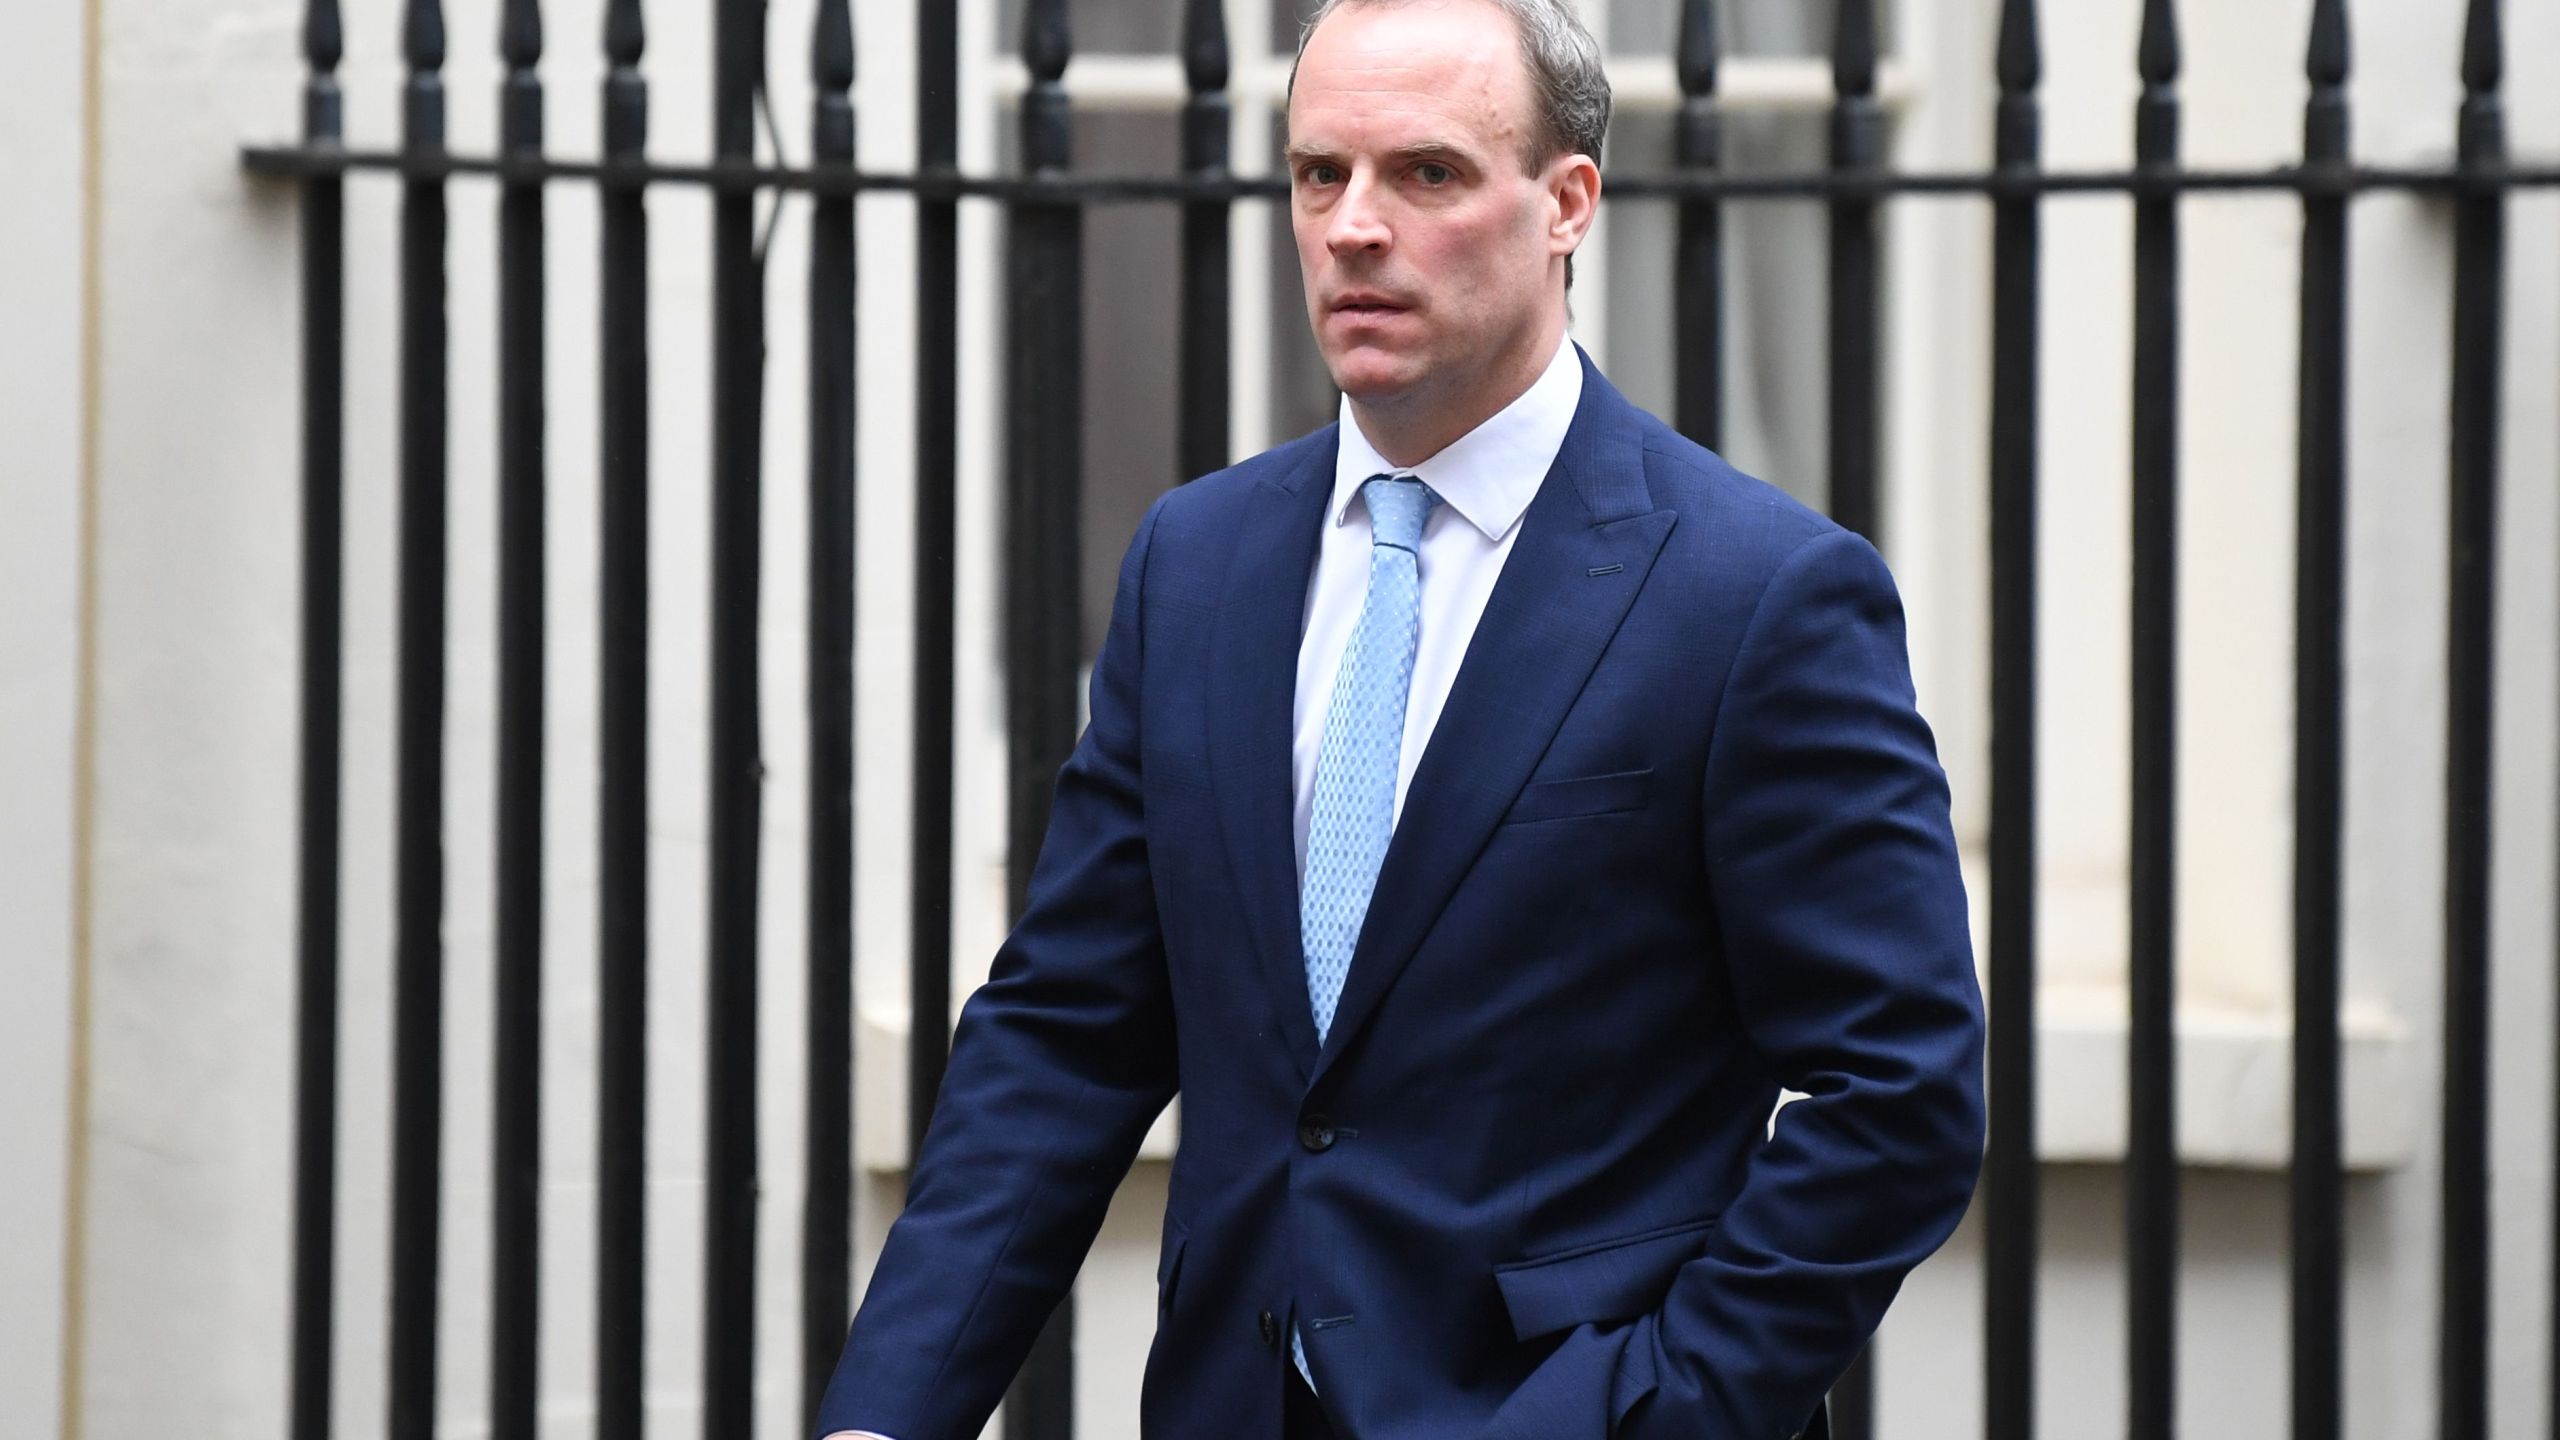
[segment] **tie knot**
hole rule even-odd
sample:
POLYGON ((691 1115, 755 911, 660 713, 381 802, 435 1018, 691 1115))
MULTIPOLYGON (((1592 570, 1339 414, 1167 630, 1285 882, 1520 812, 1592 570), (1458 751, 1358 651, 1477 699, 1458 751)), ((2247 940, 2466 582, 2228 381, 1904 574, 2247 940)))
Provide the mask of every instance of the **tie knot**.
POLYGON ((1361 492, 1369 511, 1375 545, 1389 545, 1417 553, 1426 516, 1440 498, 1425 484, 1415 477, 1381 474, 1364 481, 1361 492))

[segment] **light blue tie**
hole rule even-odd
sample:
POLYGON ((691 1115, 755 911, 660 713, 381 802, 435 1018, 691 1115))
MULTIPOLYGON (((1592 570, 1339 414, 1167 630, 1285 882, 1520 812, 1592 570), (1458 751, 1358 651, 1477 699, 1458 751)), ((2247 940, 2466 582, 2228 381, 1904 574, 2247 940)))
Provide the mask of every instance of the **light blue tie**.
MULTIPOLYGON (((1378 475, 1361 485, 1374 536, 1365 602, 1337 670, 1318 757, 1301 894, 1302 945, 1317 1039, 1327 1037, 1392 831, 1396 782, 1419 634, 1419 543, 1425 520, 1439 497, 1415 478, 1378 475)), ((1313 1388, 1301 1331, 1291 1326, 1292 1359, 1313 1388)))
POLYGON ((1321 1045, 1329 1030, 1393 828, 1394 800, 1410 683, 1419 639, 1419 542, 1425 519, 1438 497, 1417 478, 1379 475, 1361 486, 1374 536, 1365 602, 1337 670, 1318 757, 1301 894, 1302 943, 1316 1034, 1321 1045))

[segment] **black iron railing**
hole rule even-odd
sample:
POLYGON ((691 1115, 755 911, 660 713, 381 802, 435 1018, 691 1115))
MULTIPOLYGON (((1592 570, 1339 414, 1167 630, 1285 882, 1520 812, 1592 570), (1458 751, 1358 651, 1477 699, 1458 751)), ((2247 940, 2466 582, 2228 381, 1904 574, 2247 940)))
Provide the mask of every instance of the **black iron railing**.
MULTIPOLYGON (((648 781, 649 496, 648 218, 642 189, 613 183, 600 188, 599 765, 596 1402, 599 1435, 642 1434, 645 1250, 648 781)), ((608 67, 601 94, 603 151, 609 162, 627 163, 643 153, 648 92, 639 68, 645 42, 640 0, 609 0, 604 37, 608 67)), ((493 1427, 527 1423, 523 1410, 493 1418, 493 1427)))
MULTIPOLYGON (((2129 1089, 2126 1188, 2129 1434, 2154 1437, 2173 1434, 2177 1408, 2175 1333, 2180 1218, 2176 1127, 2175 1006, 2178 339, 2178 203, 2171 195, 2139 193, 2135 206, 2132 456, 2132 632, 2129 891, 2129 1066, 2148 1080, 2129 1089)), ((2136 165, 2146 174, 2174 173, 2178 160, 2180 104, 2176 88, 2180 59, 2174 8, 2167 0, 2145 0, 2140 43, 2136 165)))
MULTIPOLYGON (((1286 197, 1285 182, 1230 171, 1229 52, 1221 0, 1169 0, 1183 15, 1180 173, 1164 176, 1074 174, 1064 74, 1071 61, 1066 0, 1028 0, 1021 175, 965 175, 958 168, 959 28, 950 0, 918 0, 918 161, 911 172, 854 167, 853 34, 848 0, 820 0, 810 53, 815 93, 807 167, 758 163, 753 138, 765 39, 760 0, 715 0, 715 147, 699 164, 649 157, 642 0, 606 0, 603 149, 594 159, 548 153, 537 0, 504 0, 499 151, 475 156, 446 146, 438 0, 404 0, 404 136, 393 151, 349 147, 335 71, 343 52, 338 0, 307 0, 304 141, 249 150, 253 170, 301 186, 304 302, 301 978, 292 1425, 296 1440, 329 1434, 340 906, 344 186, 349 175, 386 174, 401 186, 398 650, 394 1083, 389 1433, 424 1440, 434 1429, 441 1061, 448 185, 489 177, 500 186, 500 681, 491 1429, 533 1435, 542 968, 544 195, 589 182, 601 211, 598 1434, 642 1433, 649 514, 648 194, 654 187, 706 187, 714 199, 708 1155, 703 1381, 706 1435, 753 1430, 756 988, 761 775, 757 692, 763 277, 753 208, 760 195, 804 195, 813 237, 809 278, 809 1100, 802 1224, 802 1422, 815 1407, 850 1314, 855 205, 866 194, 912 195, 917 209, 916 500, 908 1154, 919 1146, 945 1066, 950 990, 959 211, 963 201, 1003 208, 1008 235, 1003 659, 1008 677, 1010 895, 1018 907, 1053 776, 1076 736, 1084 218, 1087 206, 1170 203, 1181 213, 1180 385, 1174 482, 1231 458, 1228 236, 1235 202, 1286 197)), ((1990 169, 1918 173, 1886 164, 1874 0, 1843 0, 1833 50, 1829 167, 1817 173, 1729 174, 1723 169, 1713 0, 1684 0, 1673 50, 1680 95, 1670 174, 1608 176, 1609 203, 1669 202, 1675 208, 1676 422, 1704 444, 1722 437, 1725 319, 1722 206, 1770 199, 1822 200, 1829 213, 1829 507, 1846 525, 1876 534, 1879 476, 1879 209, 1918 196, 1974 197, 1994 214, 1990 474, 1990 1148, 1984 1186, 1990 1440, 2036 1432, 2035 1370, 2039 1185, 2035 1155, 2037 398, 2042 209, 2069 194, 2130 198, 2134 211, 2131 1025, 2126 1204, 2129 1432, 2171 1435, 2180 1211, 2174 1091, 2179 217, 2201 195, 2292 194, 2302 206, 2296 675, 2291 1425, 2296 1440, 2336 1440, 2342 1429, 2342 1151, 2339 1044, 2348 215, 2360 195, 2404 191, 2446 204, 2455 217, 2439 1424, 2444 1440, 2487 1433, 2487 1026, 2494 524, 2502 290, 2509 195, 2560 185, 2560 166, 2511 164, 2504 129, 2498 0, 2467 0, 2464 89, 2455 164, 2358 165, 2350 148, 2345 0, 2315 0, 2300 165, 2207 171, 2180 161, 2177 16, 2171 0, 2146 0, 2135 70, 2141 82, 2131 169, 2049 170, 2042 163, 2035 0, 2002 0, 1990 169)), ((1048 1327, 1011 1396, 1009 1434, 1045 1440, 1070 1434, 1072 1307, 1048 1327)), ((1874 1430, 1872 1390, 1862 1364, 1838 1394, 1842 1434, 1874 1430)))
MULTIPOLYGON (((2343 1122, 2338 1081, 2343 844, 2345 559, 2347 451, 2347 194, 2335 188, 2306 192, 2300 299, 2295 720, 2294 1019, 2292 1159, 2288 1196, 2291 1238, 2291 1410, 2295 1440, 2338 1436, 2343 1428, 2343 1122)), ((2305 118, 2306 167, 2336 175, 2349 165, 2348 30, 2344 0, 2316 0, 2309 54, 2310 91, 2305 118)))
MULTIPOLYGON (((1994 201, 1993 337, 1990 471, 1991 731, 1987 1005, 1995 1020, 1988 1040, 1988 1144, 1980 1194, 1986 1241, 1986 1431, 1991 1440, 2022 1440, 2034 1434, 2036 1271, 2041 1225, 2036 1155, 2036 1026, 2007 1018, 2035 1016, 2036 835, 2037 483, 2041 212, 2032 194, 2011 192, 1994 201)), ((1999 92, 1995 134, 1995 176, 2032 177, 2041 161, 2041 45, 2033 2, 2004 3, 1996 63, 1999 92)))
MULTIPOLYGON (((499 629, 496 793, 495 962, 490 1377, 493 1433, 505 1440, 530 1440, 537 1389, 540 1108, 545 620, 545 219, 541 184, 517 179, 503 185, 499 217, 499 629)), ((502 22, 503 80, 500 144, 505 154, 536 155, 543 147, 544 94, 537 71, 544 37, 535 0, 507 0, 502 22)))

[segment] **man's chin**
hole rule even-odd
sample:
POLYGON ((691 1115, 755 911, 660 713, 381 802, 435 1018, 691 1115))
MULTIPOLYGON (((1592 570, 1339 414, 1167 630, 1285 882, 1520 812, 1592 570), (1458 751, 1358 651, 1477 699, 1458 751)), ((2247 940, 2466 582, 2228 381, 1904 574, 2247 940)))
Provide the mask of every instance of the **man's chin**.
POLYGON ((1416 389, 1426 377, 1427 369, 1417 357, 1360 349, 1338 358, 1329 367, 1336 387, 1356 403, 1366 406, 1387 406, 1416 389))

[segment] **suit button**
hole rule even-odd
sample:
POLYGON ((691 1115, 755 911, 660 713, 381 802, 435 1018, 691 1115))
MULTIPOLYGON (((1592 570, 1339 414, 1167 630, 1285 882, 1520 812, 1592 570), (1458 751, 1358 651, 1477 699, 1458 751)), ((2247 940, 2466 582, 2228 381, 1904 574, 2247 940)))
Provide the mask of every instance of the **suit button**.
POLYGON ((1258 1318, 1258 1327, 1261 1340, 1266 1347, 1276 1347, 1278 1339, 1278 1327, 1273 1311, 1266 1309, 1260 1312, 1258 1318))
POLYGON ((1311 1115, 1302 1120, 1299 1130, 1299 1139, 1303 1148, 1312 1153, 1321 1153, 1331 1148, 1338 1135, 1327 1116, 1311 1115))

